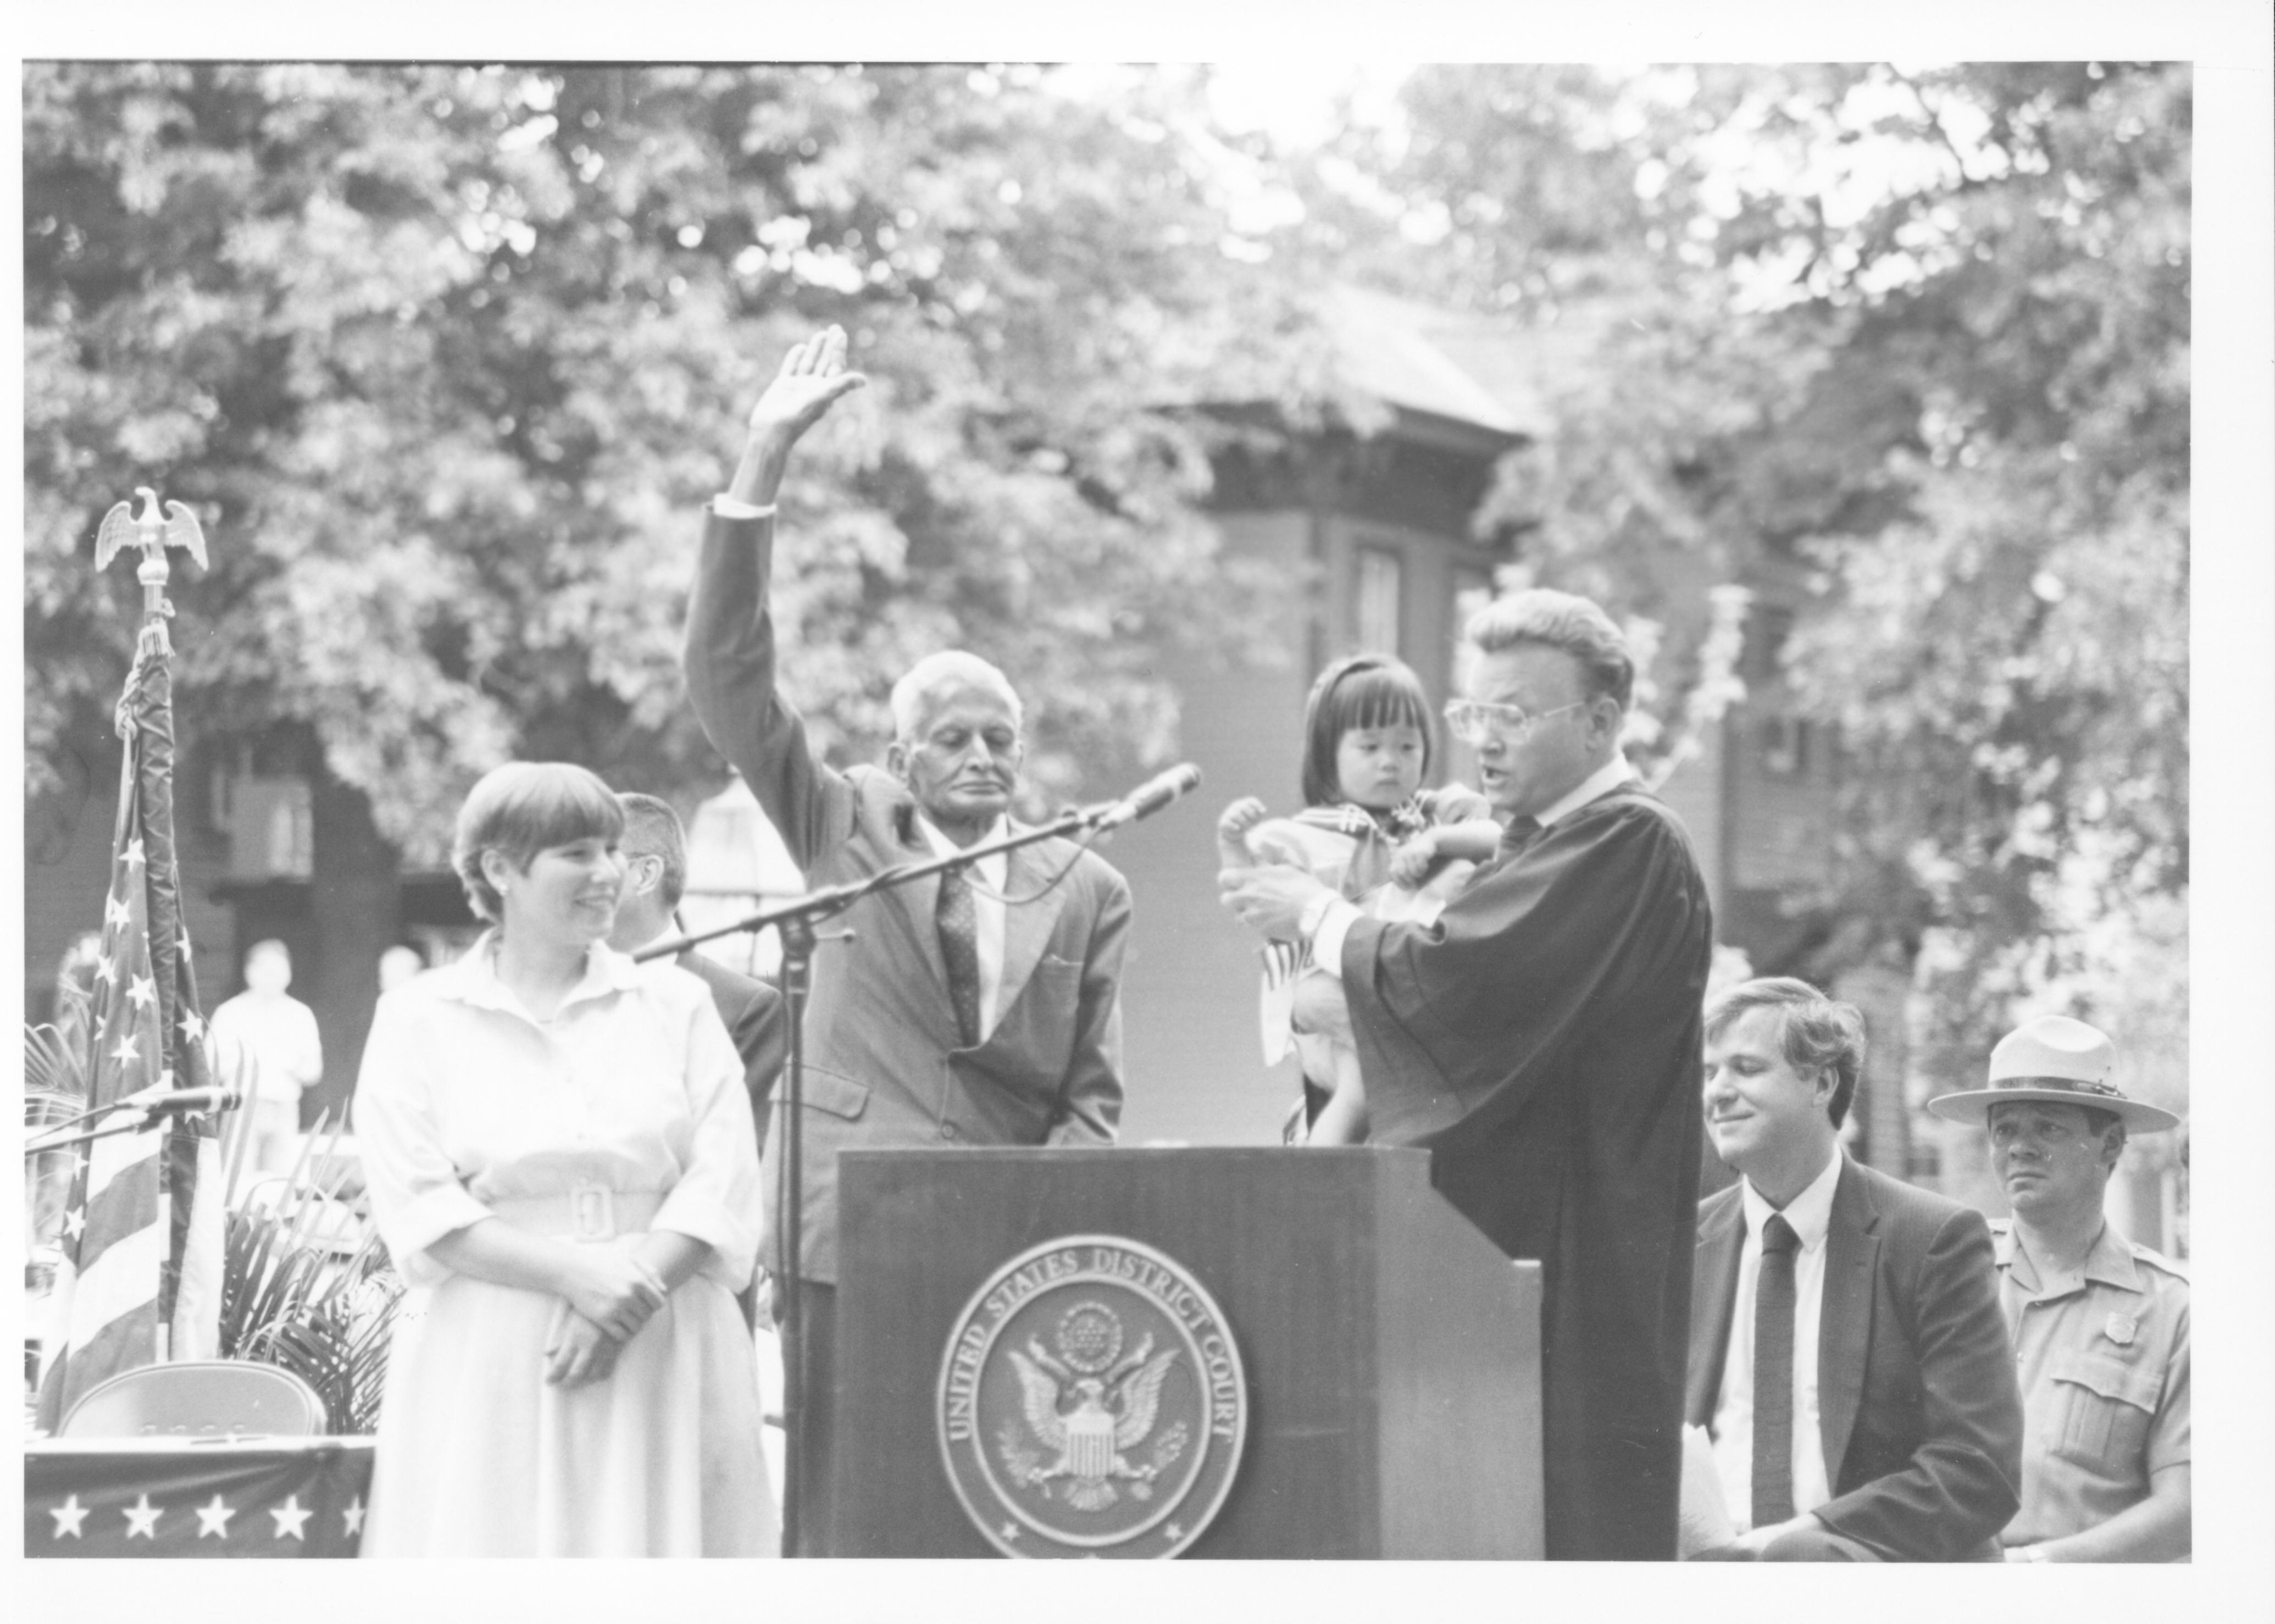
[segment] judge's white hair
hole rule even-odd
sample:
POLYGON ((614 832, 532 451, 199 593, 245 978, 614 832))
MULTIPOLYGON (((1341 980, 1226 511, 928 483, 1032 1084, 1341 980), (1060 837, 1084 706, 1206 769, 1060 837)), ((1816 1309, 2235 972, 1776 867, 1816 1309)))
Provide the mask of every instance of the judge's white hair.
POLYGON ((966 651, 938 651, 921 659, 893 685, 889 701, 896 739, 914 740, 928 706, 954 692, 971 687, 994 693, 1009 706, 1015 728, 1023 727, 1023 707, 1017 694, 1003 673, 992 663, 966 651))

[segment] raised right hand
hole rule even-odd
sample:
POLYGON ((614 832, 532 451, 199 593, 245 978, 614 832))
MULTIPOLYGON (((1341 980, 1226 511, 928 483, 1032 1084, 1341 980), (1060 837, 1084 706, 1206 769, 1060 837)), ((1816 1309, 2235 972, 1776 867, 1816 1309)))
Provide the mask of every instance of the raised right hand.
POLYGON ((754 437, 770 437, 786 444, 795 442, 825 414, 839 397, 866 384, 865 375, 846 370, 847 336, 842 327, 834 325, 790 348, 775 379, 769 383, 751 412, 747 426, 754 437))
POLYGON ((572 1273, 563 1283, 562 1295, 573 1310, 618 1341, 629 1341, 667 1300, 667 1290, 653 1272, 624 1252, 581 1246, 572 1273))

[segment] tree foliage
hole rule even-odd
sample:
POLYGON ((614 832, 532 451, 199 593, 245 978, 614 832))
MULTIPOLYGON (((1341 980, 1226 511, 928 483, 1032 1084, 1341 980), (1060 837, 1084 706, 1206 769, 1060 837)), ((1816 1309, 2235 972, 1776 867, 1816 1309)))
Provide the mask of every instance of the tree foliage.
POLYGON ((793 472, 780 575, 789 683, 834 744, 858 749, 883 727, 885 686, 917 652, 959 642, 1003 663, 1032 695, 1039 781, 1066 794, 1085 769, 1158 757, 1175 721, 1164 659, 1237 647, 1258 588, 1221 564, 1195 506, 1207 487, 1206 449, 1178 405, 1206 395, 1296 396, 1311 351, 1286 285, 1222 256, 1223 200, 1149 87, 1076 100, 1039 73, 934 69, 506 69, 49 64, 26 76, 28 753, 36 783, 48 749, 102 721, 132 631, 132 582, 93 580, 86 545, 104 508, 143 482, 200 508, 213 541, 210 576, 176 583, 182 714, 202 743, 313 736, 329 773, 368 796, 380 830, 416 859, 432 859, 469 776, 510 754, 579 759, 628 784, 673 787, 717 770, 681 706, 676 653, 700 502, 722 486, 746 405, 790 338, 823 321, 844 323, 873 387, 793 472))

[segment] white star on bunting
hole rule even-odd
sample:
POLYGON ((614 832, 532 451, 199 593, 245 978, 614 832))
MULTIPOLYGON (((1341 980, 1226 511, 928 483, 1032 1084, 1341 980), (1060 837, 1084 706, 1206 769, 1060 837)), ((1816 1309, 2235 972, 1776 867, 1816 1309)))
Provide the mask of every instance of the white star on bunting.
POLYGON ((76 1242, 85 1227, 85 1215, 83 1207, 73 1207, 67 1212, 64 1220, 64 1227, 70 1237, 76 1242))
POLYGON ((193 1508, 200 1521, 199 1538, 213 1536, 224 1539, 228 1538, 227 1523, 234 1514, 234 1508, 226 1505, 217 1492, 208 1506, 193 1508))
POLYGON ((196 1011, 193 1009, 185 1013, 179 1024, 181 1030, 189 1041, 194 1043, 202 1041, 207 1028, 196 1011))
POLYGON ((132 917, 131 911, 123 898, 114 893, 108 898, 105 913, 106 926, 124 927, 131 922, 132 917))
POLYGON ((115 983, 117 973, 117 965, 107 954, 96 963, 94 974, 97 981, 106 983, 115 983))
POLYGON ((49 1514, 55 1519, 56 1526, 51 1537, 58 1539, 67 1535, 74 1538, 82 1538, 81 1524, 91 1508, 80 1506, 74 1492, 63 1505, 49 1508, 49 1514))
POLYGON ((123 1035, 111 1052, 113 1057, 123 1063, 132 1062, 139 1058, 137 1035, 131 1031, 123 1035))
POLYGON ((122 859, 132 869, 141 867, 146 861, 144 844, 139 838, 129 842, 122 855, 122 859))
POLYGON ((155 978, 148 977, 133 977, 127 994, 128 1000, 138 1007, 155 1007, 155 978))
POLYGON ((127 1538, 142 1537, 155 1539, 155 1530, 163 1508, 152 1506, 146 1491, 140 1497, 135 1506, 120 1508, 129 1525, 127 1538))
POLYGON ((366 1507, 359 1494, 343 1512, 344 1531, 347 1536, 357 1537, 361 1533, 366 1514, 366 1507))
POLYGON ((268 1513, 276 1522, 275 1538, 281 1539, 288 1537, 306 1542, 302 1526, 313 1514, 313 1508, 299 1508, 295 1492, 281 1506, 268 1508, 268 1513))

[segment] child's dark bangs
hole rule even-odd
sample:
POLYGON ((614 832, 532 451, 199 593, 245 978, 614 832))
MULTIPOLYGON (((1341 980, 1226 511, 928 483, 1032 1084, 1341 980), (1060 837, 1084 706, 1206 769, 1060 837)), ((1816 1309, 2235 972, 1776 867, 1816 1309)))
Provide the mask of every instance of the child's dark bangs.
POLYGON ((1377 668, 1355 674, 1337 686, 1337 734, 1356 729, 1408 724, 1428 735, 1426 702, 1415 684, 1402 674, 1377 668))

